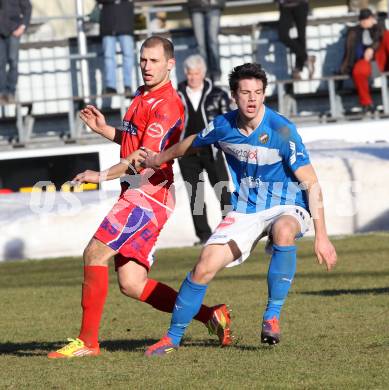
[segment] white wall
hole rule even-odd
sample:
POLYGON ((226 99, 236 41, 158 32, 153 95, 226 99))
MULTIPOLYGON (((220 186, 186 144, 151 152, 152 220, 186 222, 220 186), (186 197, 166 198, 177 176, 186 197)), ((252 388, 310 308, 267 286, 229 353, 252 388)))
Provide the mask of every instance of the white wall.
MULTIPOLYGON (((389 139, 389 121, 376 122, 358 122, 354 124, 331 125, 301 129, 300 133, 310 149, 311 158, 323 186, 328 229, 330 234, 348 234, 372 230, 389 229, 389 185, 387 179, 389 168, 389 143, 374 143, 375 140, 389 139), (365 141, 364 145, 340 141, 365 141)), ((23 257, 34 258, 81 255, 84 247, 105 215, 110 209, 115 201, 119 187, 117 182, 104 190, 80 194, 62 193, 45 194, 56 198, 47 200, 45 209, 40 209, 44 194, 16 194, 0 196, 0 260, 23 257)), ((159 247, 167 247, 191 245, 196 240, 189 208, 189 201, 181 178, 175 163, 177 203, 176 208, 164 229, 159 240, 159 247)), ((118 149, 116 145, 101 144, 84 146, 70 146, 66 148, 2 153, 0 158, 16 158, 41 155, 99 151, 101 167, 106 168, 118 161, 118 149)), ((208 205, 210 225, 213 229, 220 219, 219 204, 208 183, 206 189, 206 200, 208 205)))

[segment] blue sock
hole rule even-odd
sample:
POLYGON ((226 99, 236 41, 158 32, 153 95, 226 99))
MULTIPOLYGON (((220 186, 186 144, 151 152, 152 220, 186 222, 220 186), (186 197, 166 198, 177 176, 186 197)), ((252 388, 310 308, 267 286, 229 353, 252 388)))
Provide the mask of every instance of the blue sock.
POLYGON ((296 269, 296 246, 283 246, 273 245, 273 254, 270 263, 267 277, 268 289, 268 302, 264 316, 264 320, 269 320, 275 316, 279 320, 281 309, 288 294, 296 269))
POLYGON ((191 273, 188 273, 186 278, 183 282, 180 289, 173 309, 170 327, 167 334, 172 340, 173 344, 179 345, 186 329, 189 324, 200 309, 207 289, 207 285, 199 284, 196 283, 191 280, 191 273))

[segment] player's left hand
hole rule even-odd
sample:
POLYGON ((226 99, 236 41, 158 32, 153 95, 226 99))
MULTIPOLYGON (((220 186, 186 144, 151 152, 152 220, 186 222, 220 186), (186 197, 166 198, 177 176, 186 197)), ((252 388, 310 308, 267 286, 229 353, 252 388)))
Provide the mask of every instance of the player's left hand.
POLYGON ((322 238, 316 237, 315 242, 315 251, 319 265, 325 263, 327 270, 330 271, 336 264, 337 260, 337 256, 335 248, 327 237, 322 238))
POLYGON ((142 146, 140 149, 136 150, 129 155, 125 158, 120 161, 128 166, 128 168, 127 173, 131 173, 134 174, 138 173, 144 169, 143 164, 143 162, 147 156, 147 152, 144 147, 143 149, 142 146))
POLYGON ((146 155, 143 162, 141 162, 141 166, 145 168, 148 168, 159 169, 160 165, 160 164, 158 161, 158 159, 159 153, 153 151, 147 148, 143 147, 142 146, 142 150, 147 153, 146 154, 146 155))
POLYGON ((138 171, 144 169, 143 164, 148 155, 149 151, 147 148, 143 147, 139 148, 141 149, 136 150, 133 154, 133 156, 132 163, 137 170, 138 171))
POLYGON ((80 173, 74 177, 72 181, 74 184, 89 183, 94 183, 98 184, 100 180, 100 172, 97 171, 87 170, 81 173, 80 173))

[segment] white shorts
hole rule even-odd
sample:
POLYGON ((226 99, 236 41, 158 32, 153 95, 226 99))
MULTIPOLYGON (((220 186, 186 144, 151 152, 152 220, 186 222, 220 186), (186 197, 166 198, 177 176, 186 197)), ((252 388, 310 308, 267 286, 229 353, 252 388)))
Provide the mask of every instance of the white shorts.
POLYGON ((248 258, 251 252, 255 247, 258 241, 269 233, 274 222, 280 217, 284 215, 289 215, 294 217, 300 223, 300 234, 295 238, 300 238, 309 230, 311 217, 305 209, 299 206, 287 205, 279 205, 263 211, 249 214, 239 213, 235 211, 230 211, 217 227, 204 246, 215 244, 225 244, 233 240, 237 245, 241 253, 241 257, 235 260, 226 267, 231 267, 240 264, 248 258))

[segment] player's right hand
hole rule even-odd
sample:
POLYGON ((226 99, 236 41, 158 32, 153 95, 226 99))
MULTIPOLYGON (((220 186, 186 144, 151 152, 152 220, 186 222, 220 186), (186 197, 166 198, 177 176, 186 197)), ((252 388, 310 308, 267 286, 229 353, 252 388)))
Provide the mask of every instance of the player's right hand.
POLYGON ((79 115, 82 121, 93 131, 97 133, 101 134, 103 130, 106 125, 106 123, 104 115, 95 107, 91 105, 87 105, 84 109, 81 110, 80 115, 79 115))
POLYGON ((97 171, 87 170, 81 173, 80 173, 73 178, 72 183, 76 185, 84 183, 94 183, 98 184, 100 181, 100 172, 97 171))
POLYGON ((337 260, 337 256, 335 248, 328 238, 320 238, 316 237, 315 242, 315 251, 319 265, 325 263, 327 271, 331 271, 335 267, 337 260))

